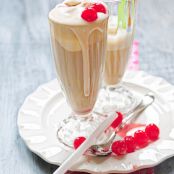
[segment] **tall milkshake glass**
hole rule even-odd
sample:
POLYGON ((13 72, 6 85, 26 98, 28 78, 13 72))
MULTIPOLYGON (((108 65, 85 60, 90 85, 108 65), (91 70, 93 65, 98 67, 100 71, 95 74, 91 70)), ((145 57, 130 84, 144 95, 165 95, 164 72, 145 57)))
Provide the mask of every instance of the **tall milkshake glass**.
POLYGON ((69 146, 72 146, 73 141, 76 137, 81 136, 88 136, 93 129, 95 129, 99 121, 99 115, 93 113, 93 109, 98 95, 98 92, 101 86, 101 77, 102 77, 106 54, 107 29, 108 17, 108 12, 104 13, 97 12, 97 20, 88 22, 81 17, 84 10, 88 8, 92 4, 85 1, 82 2, 75 0, 71 1, 67 1, 63 3, 59 4, 49 13, 50 29, 51 33, 52 47, 54 55, 54 59, 57 75, 63 92, 66 98, 67 102, 70 106, 72 110, 72 112, 67 119, 63 121, 61 126, 58 131, 58 137, 60 141, 69 146))

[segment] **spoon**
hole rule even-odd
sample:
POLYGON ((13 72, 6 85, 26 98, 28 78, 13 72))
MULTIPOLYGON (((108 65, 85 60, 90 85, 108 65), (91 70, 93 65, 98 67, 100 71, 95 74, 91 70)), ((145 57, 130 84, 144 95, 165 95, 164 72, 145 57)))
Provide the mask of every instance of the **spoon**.
POLYGON ((111 148, 111 146, 117 134, 120 130, 124 128, 125 125, 131 121, 132 121, 138 117, 142 111, 143 111, 154 102, 155 98, 153 94, 151 93, 147 93, 142 99, 141 101, 132 111, 125 115, 125 117, 120 125, 115 129, 113 129, 111 134, 107 141, 107 142, 100 144, 93 145, 86 151, 86 155, 95 156, 106 156, 112 153, 111 148))

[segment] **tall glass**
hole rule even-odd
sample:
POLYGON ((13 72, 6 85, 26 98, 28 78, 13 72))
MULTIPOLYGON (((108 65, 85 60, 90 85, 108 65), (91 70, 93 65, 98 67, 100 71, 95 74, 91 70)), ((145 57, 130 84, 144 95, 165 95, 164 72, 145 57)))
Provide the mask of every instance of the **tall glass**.
POLYGON ((135 0, 104 0, 108 7, 110 12, 109 16, 108 29, 107 50, 107 54, 105 67, 104 80, 105 87, 103 88, 99 98, 99 102, 98 107, 102 105, 104 110, 108 111, 109 110, 115 110, 123 112, 127 112, 136 105, 137 101, 133 94, 123 86, 121 82, 127 66, 131 52, 132 44, 134 36, 136 11, 136 5, 137 5, 135 0))
POLYGON ((106 53, 107 29, 108 17, 106 17, 97 22, 77 24, 73 23, 66 24, 56 21, 52 19, 52 13, 51 11, 49 16, 52 46, 54 56, 54 60, 57 73, 60 84, 67 101, 71 108, 72 112, 68 119, 64 120, 62 125, 58 131, 58 137, 60 141, 69 146, 71 146, 75 138, 79 136, 87 136, 95 128, 98 115, 94 114, 93 110, 98 94, 98 92, 101 86, 101 78, 102 76, 106 53))

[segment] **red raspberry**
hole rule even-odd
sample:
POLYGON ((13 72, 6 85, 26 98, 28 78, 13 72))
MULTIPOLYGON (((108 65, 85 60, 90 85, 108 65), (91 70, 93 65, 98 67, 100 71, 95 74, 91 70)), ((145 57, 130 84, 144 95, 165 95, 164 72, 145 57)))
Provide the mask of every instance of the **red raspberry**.
POLYGON ((120 141, 116 141, 112 144, 111 148, 113 153, 115 153, 117 155, 125 155, 127 150, 126 148, 126 144, 124 140, 118 140, 120 141))
POLYGON ((76 149, 87 139, 84 137, 77 137, 74 141, 74 148, 76 149))
POLYGON ((127 149, 127 153, 130 153, 135 151, 136 147, 136 145, 134 137, 130 136, 126 136, 124 139, 124 140, 126 144, 127 149))
POLYGON ((96 20, 98 18, 97 13, 97 11, 95 9, 91 8, 87 8, 82 12, 81 16, 84 20, 88 22, 92 22, 96 20))
POLYGON ((120 125, 123 119, 123 117, 122 113, 118 112, 117 113, 118 115, 116 119, 112 122, 111 127, 114 128, 114 129, 120 125))
POLYGON ((141 148, 142 148, 148 145, 148 140, 149 140, 147 135, 144 131, 140 130, 139 130, 135 132, 134 135, 135 141, 137 146, 141 148))
POLYGON ((155 124, 149 124, 148 126, 147 124, 145 131, 150 140, 154 141, 158 139, 159 137, 160 130, 159 129, 155 124))
POLYGON ((104 5, 100 3, 95 3, 90 7, 93 8, 98 12, 105 13, 106 15, 106 9, 104 5))

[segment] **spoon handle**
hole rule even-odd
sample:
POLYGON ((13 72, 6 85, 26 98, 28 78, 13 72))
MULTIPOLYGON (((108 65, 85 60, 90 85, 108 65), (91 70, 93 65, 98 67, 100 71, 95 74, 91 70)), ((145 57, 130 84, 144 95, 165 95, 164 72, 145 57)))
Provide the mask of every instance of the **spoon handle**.
POLYGON ((145 110, 148 106, 152 104, 155 98, 152 94, 146 94, 138 106, 139 107, 136 107, 132 113, 128 114, 128 116, 126 116, 123 120, 123 121, 120 126, 116 129, 116 133, 117 132, 121 129, 130 121, 138 117, 141 112, 145 110))
POLYGON ((107 143, 111 143, 114 139, 117 133, 124 128, 127 123, 138 117, 141 112, 145 110, 148 106, 152 104, 155 98, 153 94, 149 93, 147 94, 146 94, 142 100, 137 106, 137 107, 134 108, 133 111, 125 115, 128 115, 125 117, 120 125, 121 126, 118 126, 112 134, 107 143))

